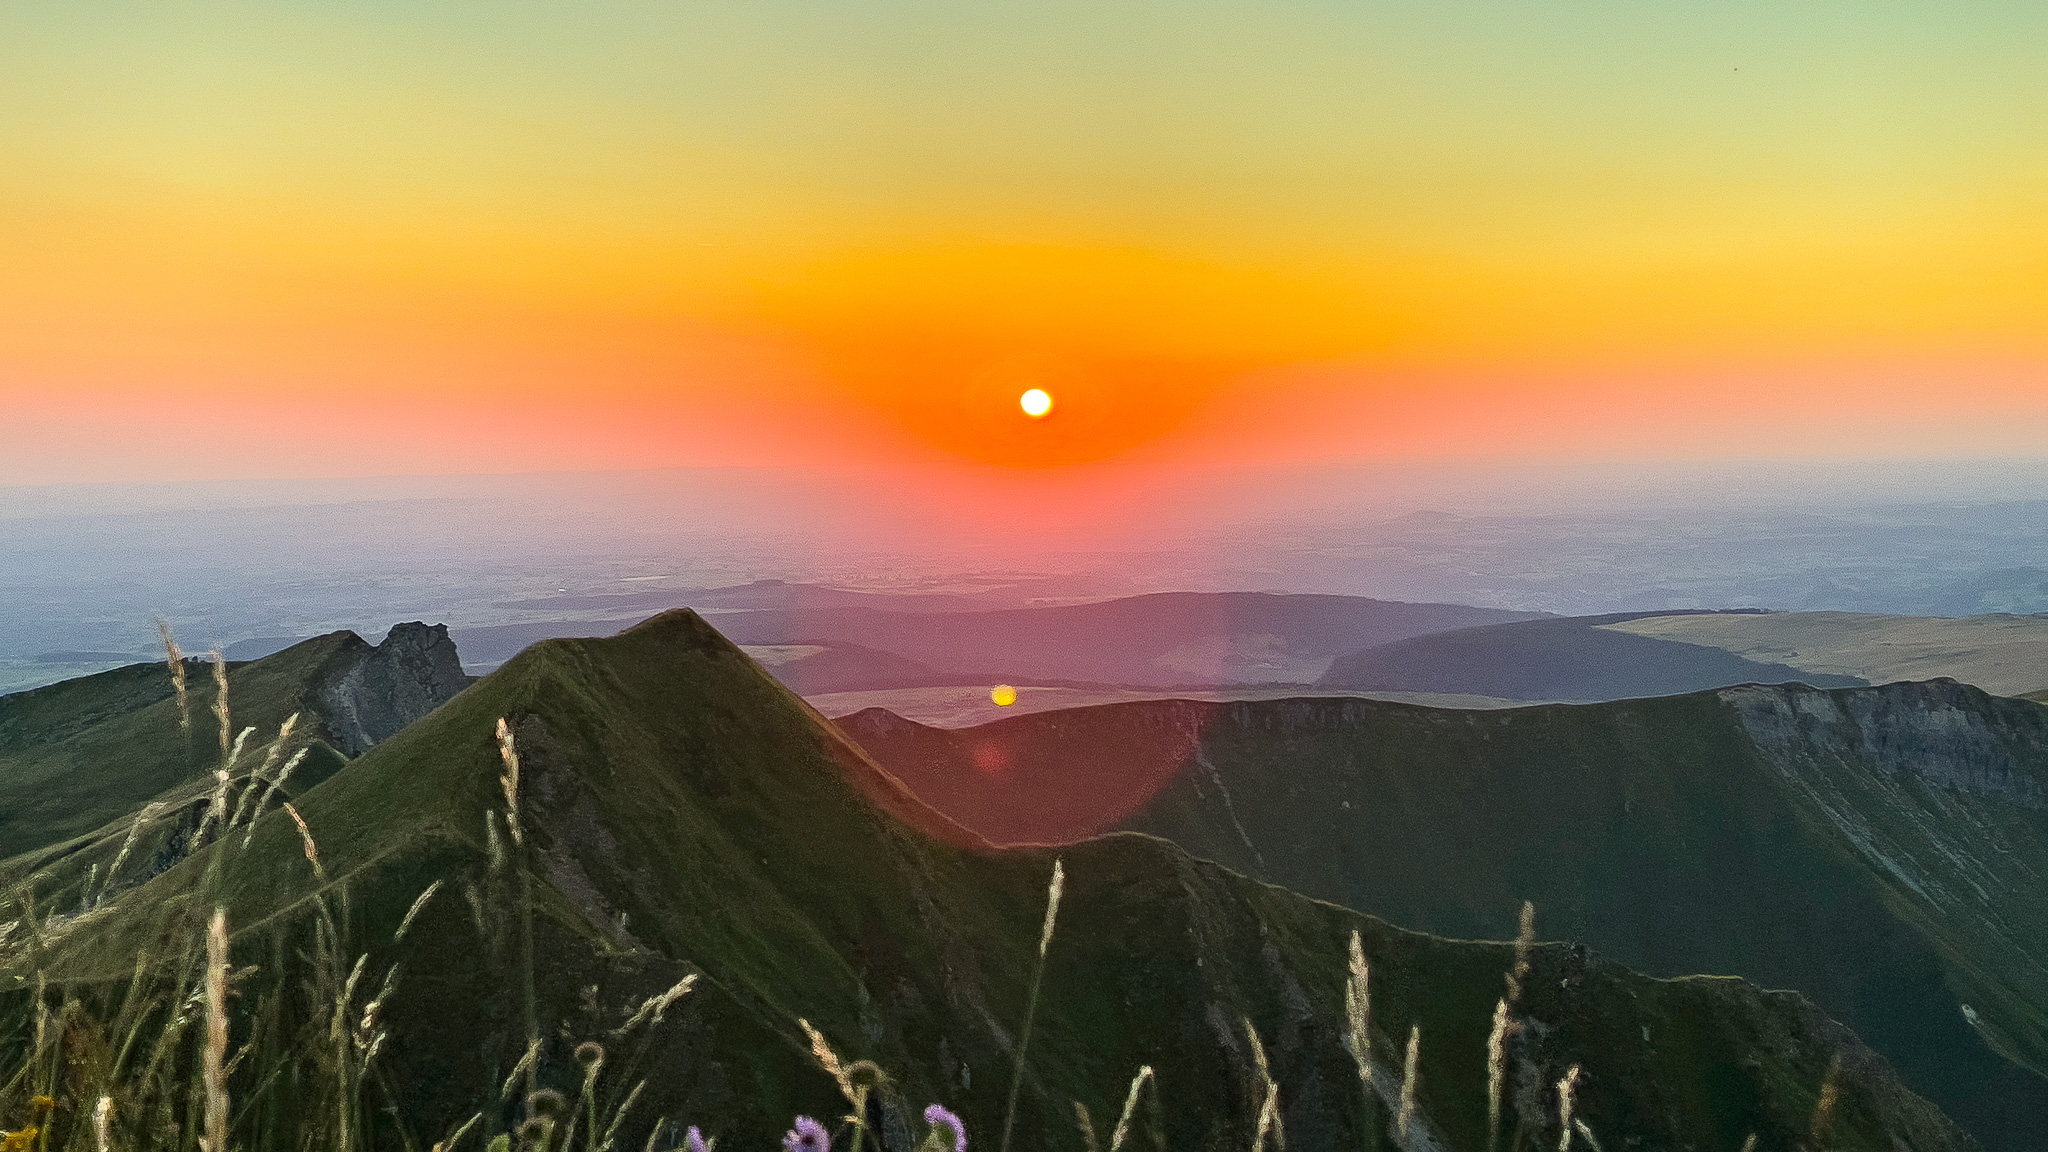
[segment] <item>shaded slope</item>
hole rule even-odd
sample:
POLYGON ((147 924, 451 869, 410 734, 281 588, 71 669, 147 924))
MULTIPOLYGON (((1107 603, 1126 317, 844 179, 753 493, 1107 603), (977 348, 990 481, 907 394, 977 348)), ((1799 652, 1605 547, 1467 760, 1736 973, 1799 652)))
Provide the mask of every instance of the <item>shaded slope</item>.
POLYGON ((1758 663, 1718 648, 1621 632, 1605 627, 1647 614, 1618 614, 1491 625, 1407 639, 1354 652, 1337 659, 1317 683, 1322 686, 1389 691, 1459 693, 1537 701, 1592 701, 1672 695, 1745 683, 1803 682, 1818 687, 1845 687, 1866 683, 1858 677, 1804 671, 1786 664, 1758 663))
POLYGON ((1805 992, 1891 1057, 1914 1084, 1999 1147, 2034 1147, 2034 1116, 2048 1113, 2048 1043, 2048 898, 2037 878, 2048 873, 2048 711, 1948 682, 1831 691, 1753 687, 1664 699, 1470 713, 1339 698, 1211 705, 1172 700, 1045 713, 958 731, 931 730, 876 713, 842 719, 847 730, 939 807, 997 839, 1059 839, 1112 826, 1154 833, 1246 873, 1422 929, 1457 936, 1504 936, 1518 900, 1535 899, 1549 926, 1650 972, 1722 971, 1805 992))
MULTIPOLYGON (((681 1116, 742 1147, 771 1144, 794 1112, 837 1115, 832 1085, 812 1064, 793 1017, 812 1019, 851 1057, 873 1057, 899 1076, 900 1105, 945 1100, 992 1139, 1043 912, 1048 852, 991 850, 925 806, 697 617, 679 612, 607 641, 553 641, 526 654, 315 788, 302 805, 336 897, 343 888, 373 974, 402 957, 405 971, 381 1009, 392 1031, 386 1067, 424 1144, 489 1098, 521 1048, 516 950, 507 945, 503 835, 494 721, 508 716, 523 754, 522 811, 537 875, 537 987, 547 1044, 542 1082, 568 1086, 570 1043, 615 1028, 632 1004, 690 971, 705 982, 639 1050, 646 1091, 621 1145, 639 1147, 654 1115, 681 1116), (430 901, 403 946, 384 943, 417 894, 438 880, 471 895, 430 901)), ((1361 931, 1374 967, 1374 1060, 1392 1070, 1411 1022, 1424 1030, 1420 1106, 1444 1147, 1474 1147, 1484 1139, 1484 1039, 1509 949, 1423 937, 1229 873, 1151 837, 1119 836, 1066 849, 1067 886, 1017 1126, 1020 1147, 1071 1146, 1074 1100, 1112 1116, 1138 1063, 1158 1068, 1169 1147, 1205 1150, 1248 1145, 1258 1092, 1238 1019, 1248 1015, 1270 1045, 1288 1132, 1299 1147, 1384 1147, 1385 1111, 1369 1111, 1338 1039, 1345 934, 1361 931)), ((1884 1064, 1797 998, 1726 980, 1653 981, 1557 945, 1538 948, 1518 1061, 1527 1071, 1531 1133, 1555 1143, 1546 1086, 1574 1061, 1594 1071, 1581 1112, 1598 1130, 1653 1146, 1737 1147, 1750 1130, 1772 1151, 1802 1140, 1830 1062, 1842 1064, 1834 1147, 1875 1150, 1968 1148, 1971 1142, 1898 1084, 1884 1064)), ((288 944, 306 938, 314 883, 292 823, 275 814, 260 821, 249 849, 196 857, 94 915, 53 924, 40 959, 54 979, 117 984, 171 909, 208 906, 208 871, 217 866, 239 956, 271 963, 289 981, 288 944)))

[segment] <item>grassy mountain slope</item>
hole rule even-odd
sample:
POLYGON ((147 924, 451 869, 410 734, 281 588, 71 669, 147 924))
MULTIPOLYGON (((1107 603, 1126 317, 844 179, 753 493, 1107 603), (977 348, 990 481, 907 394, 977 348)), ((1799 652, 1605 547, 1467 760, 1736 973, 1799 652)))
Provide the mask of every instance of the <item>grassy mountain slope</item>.
MULTIPOLYGON (((217 901, 227 907, 237 964, 260 965, 240 994, 246 1004, 292 988, 320 908, 336 908, 372 982, 396 964, 400 974, 378 998, 383 1081, 413 1139, 423 1146, 481 1106, 494 1126, 509 1116, 490 1104, 523 1046, 519 862, 535 875, 532 983, 546 1045, 540 1082, 573 1090, 575 1041, 602 1036, 613 1051, 610 1100, 645 1078, 619 1146, 639 1147, 657 1115, 702 1125, 733 1147, 770 1145, 795 1112, 834 1117, 842 1107, 793 1021, 808 1017, 849 1057, 873 1057, 898 1076, 895 1095, 876 1115, 891 1148, 906 1148, 902 1111, 935 1099, 955 1106, 981 1141, 994 1140, 1043 915, 1050 851, 993 849, 922 804, 695 615, 676 612, 607 641, 554 641, 531 650, 308 792, 300 809, 318 845, 322 884, 284 813, 259 820, 246 850, 232 837, 87 916, 47 920, 34 948, 12 958, 17 987, 27 989, 31 965, 75 995, 113 994, 130 979, 133 956, 191 932, 191 918, 217 901), (509 843, 494 723, 507 717, 521 753, 520 845, 509 843), (632 1005, 689 972, 703 981, 655 1030, 617 1031, 632 1005), (443 882, 399 944, 393 930, 434 882, 443 882)), ((1106 1126, 1139 1063, 1157 1068, 1165 1147, 1245 1148, 1261 1096, 1240 1020, 1247 1016, 1267 1043, 1289 1138, 1304 1147, 1385 1147, 1386 1107, 1369 1104, 1340 1041, 1345 936, 1360 932, 1373 967, 1371 1054, 1384 1085, 1395 1082, 1410 1024, 1421 1027, 1421 1147, 1474 1148, 1485 1142, 1485 1036, 1511 948, 1427 937, 1249 880, 1148 836, 1122 835, 1062 849, 1068 882, 1029 1056, 1017 1132, 1019 1148, 1080 1147, 1072 1103, 1083 1101, 1106 1126)), ((1650 980, 1573 948, 1536 948, 1508 1105, 1532 1146, 1557 1143, 1554 1084, 1572 1062, 1588 1070, 1579 1115, 1623 1146, 1737 1148, 1752 1130, 1766 1151, 1804 1146, 1830 1065, 1836 1066, 1830 1148, 1966 1149, 1972 1142, 1898 1083, 1885 1064, 1799 998, 1724 979, 1650 980)), ((246 1125, 281 1147, 307 1091, 263 1097, 265 1055, 237 1073, 246 1125)))
MULTIPOLYGON (((209 804, 221 759, 213 667, 202 661, 187 661, 189 727, 184 727, 165 666, 137 665, 0 698, 0 883, 32 882, 45 896, 80 901, 99 897, 116 878, 106 872, 117 860, 126 865, 121 881, 136 882, 178 858, 209 804), (133 819, 144 804, 153 804, 147 823, 133 819)), ((232 773, 231 801, 240 802, 250 776, 268 762, 274 775, 296 750, 307 754, 283 782, 283 795, 294 796, 329 776, 348 758, 430 710, 467 681, 443 629, 401 624, 376 648, 347 631, 321 636, 264 659, 228 666, 228 700, 232 730, 254 729, 232 773), (271 748, 287 716, 299 715, 289 747, 271 748)))
POLYGON ((1656 638, 1716 647, 1751 660, 1782 662, 1813 672, 1855 676, 1874 683, 1949 677, 2003 696, 2048 689, 2048 615, 1983 615, 1959 618, 1898 616, 1840 612, 1775 612, 1746 614, 1697 614, 1643 617, 1607 625, 1607 629, 1656 638))
POLYGON ((958 731, 930 730, 878 712, 842 719, 847 730, 935 805, 996 839, 1054 841, 1112 826, 1159 835, 1252 876, 1453 937, 1504 935, 1518 899, 1534 899, 1554 929, 1650 972, 1723 971, 1806 993, 1888 1055, 1914 1085, 1998 1147, 2034 1147, 2047 1106, 2048 898, 2036 879, 2048 872, 2048 712, 1949 682, 1823 692, 1792 685, 1593 705, 1464 712, 1358 700, 1318 699, 1214 705, 1172 700, 1039 714, 958 731))
POLYGON ((1671 695, 1744 683, 1802 682, 1819 687, 1843 687, 1866 683, 1858 677, 1808 671, 1785 664, 1757 662, 1715 647, 1619 631, 1611 627, 1643 614, 1618 614, 1489 625, 1409 638, 1350 653, 1337 659, 1317 682, 1320 686, 1407 692, 1460 693, 1536 701, 1591 701, 1671 695))

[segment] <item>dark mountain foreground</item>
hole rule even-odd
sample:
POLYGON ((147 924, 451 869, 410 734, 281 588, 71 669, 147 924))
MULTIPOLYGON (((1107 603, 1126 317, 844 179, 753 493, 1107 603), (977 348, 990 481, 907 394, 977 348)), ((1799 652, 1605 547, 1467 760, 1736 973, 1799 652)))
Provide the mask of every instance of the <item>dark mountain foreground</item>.
POLYGON ((1055 842, 1122 828, 1161 836, 1243 873, 1443 936, 1488 938, 1510 934, 1517 900, 1534 899, 1549 928, 1650 973, 1721 972, 1804 993, 1888 1056, 1906 1080, 1995 1148, 2038 1149, 2048 1108, 2048 761, 2048 710, 1947 681, 1827 691, 1786 684, 1593 705, 1457 711, 1348 698, 1212 704, 1165 700, 1042 713, 960 730, 930 729, 875 710, 839 722, 888 769, 946 814, 1000 842, 1055 842))
MULTIPOLYGON (((725 1148, 771 1148, 797 1113, 822 1118, 849 1148, 844 1100, 799 1020, 848 1062, 845 1084, 883 1148, 905 1151, 924 1134, 923 1105, 941 1101, 963 1116, 975 1147, 998 1147, 1012 1071, 1021 1065, 1014 1146, 1082 1149, 1081 1107, 1105 1141, 1141 1065, 1157 1073, 1133 1110, 1132 1148, 1251 1148, 1265 1116, 1297 1148, 1477 1149, 1488 1146, 1489 1031, 1518 947, 1426 936, 1251 880, 1147 835, 1117 835, 1058 850, 1066 878, 1032 1021, 1025 1023, 1056 852, 994 849, 926 806, 694 614, 673 612, 613 639, 540 644, 309 789, 291 809, 213 821, 174 867, 85 911, 19 884, 5 960, 5 1107, 36 1117, 56 1149, 97 1148, 96 1111, 111 1148, 190 1147, 203 1124, 214 1148, 479 1148, 524 1122, 504 1147, 672 1147, 680 1124, 699 1125, 725 1148), (1357 1066, 1346 1047, 1347 940, 1356 932, 1370 976, 1357 1066)), ((1611 1147, 1757 1149, 1967 1150, 1977 1145, 1804 998, 1725 978, 1649 979, 1575 946, 1529 945, 1500 1045, 1500 1148, 1611 1147), (1572 1098, 1570 1140, 1560 1122, 1561 1091, 1572 1098)))
MULTIPOLYGON (((1755 661, 1717 647, 1619 631, 1606 627, 1646 617, 1671 618, 1671 613, 1627 613, 1493 624, 1406 638, 1351 652, 1336 659, 1316 683, 1321 687, 1485 696, 1522 700, 1587 702, 1670 695, 1748 683, 1802 682, 1819 688, 1865 685, 1860 677, 1804 670, 1785 663, 1755 661)), ((1747 617, 1755 613, 1697 613, 1683 615, 1747 617)))

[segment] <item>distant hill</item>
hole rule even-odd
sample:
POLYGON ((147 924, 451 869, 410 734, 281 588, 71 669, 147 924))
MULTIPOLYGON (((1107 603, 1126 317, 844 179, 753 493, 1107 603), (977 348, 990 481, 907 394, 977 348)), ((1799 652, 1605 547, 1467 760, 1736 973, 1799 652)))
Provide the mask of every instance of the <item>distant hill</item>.
MULTIPOLYGON (((541 644, 332 774, 298 804, 318 857, 285 813, 266 814, 243 842, 226 837, 82 916, 68 897, 39 910, 33 940, 5 952, 0 1006, 23 1029, 44 980, 67 1012, 138 984, 137 960, 165 941, 194 940, 207 908, 224 906, 241 1012, 257 1014, 258 1059, 234 1065, 236 1101, 278 1076, 291 1086, 236 1114, 238 1146, 290 1147, 327 1112, 319 1072, 332 1037, 378 1054, 360 1111, 364 1147, 425 1147, 477 1113, 476 1147, 515 1118, 528 1015, 542 1041, 534 1078, 618 1115, 613 1147, 647 1147, 657 1117, 701 1125, 727 1148, 771 1147, 797 1112, 832 1119, 846 1108, 795 1022, 807 1018, 847 1057, 877 1060, 892 1077, 868 1109, 888 1152, 908 1150, 927 1100, 954 1107, 981 1148, 997 1143, 1055 852, 995 849, 923 804, 696 615, 674 612, 611 639, 541 644), (331 1025, 302 1007, 321 950, 357 959, 331 1025), (687 975, 700 981, 658 1024, 633 1009, 687 975), (493 728, 506 719, 521 761, 514 816, 493 728), (586 1081, 571 1049, 601 1039, 606 1062, 586 1081), (305 1052, 278 1054, 274 1037, 313 1036, 305 1052)), ((1265 1091, 1245 1028, 1261 1034, 1289 1144, 1300 1148, 1385 1148, 1410 1027, 1422 1036, 1411 1148, 1478 1148, 1486 1141, 1486 1041, 1511 948, 1423 936, 1202 863, 1155 837, 1121 835, 1061 849, 1067 881, 1021 1087, 1018 1148, 1078 1147, 1077 1100, 1107 1129, 1139 1064, 1157 1069, 1159 1143, 1141 1110, 1138 1142, 1194 1152, 1249 1147, 1265 1091), (1341 1042, 1346 937, 1356 930, 1371 968, 1371 1028, 1358 1047, 1375 1069, 1371 1101, 1341 1042)), ((1793 1148, 1807 1141, 1826 1084, 1829 1147, 1861 1152, 1963 1152, 1975 1145, 1850 1034, 1797 997, 1726 979, 1649 980, 1576 948, 1536 947, 1512 1037, 1508 1117, 1524 1150, 1560 1144, 1554 1084, 1575 1064, 1585 1071, 1575 1113, 1616 1147, 1793 1148)))
POLYGON ((1947 681, 1822 691, 1792 684, 1590 705, 1461 712, 1349 698, 1215 704, 1160 700, 1041 713, 960 730, 929 729, 877 710, 843 718, 840 725, 918 794, 963 823, 999 841, 1056 842, 1118 828, 1158 835, 1249 875, 1445 936, 1494 938, 1511 930, 1515 902, 1533 898, 1556 929, 1650 972, 1722 971, 1805 993, 1887 1055, 1906 1079, 1997 1150, 2037 1149, 2048 1104, 2048 861, 2048 710, 1947 681))
POLYGON ((1163 593, 1088 604, 997 611, 920 614, 854 609, 796 613, 720 614, 719 627, 741 643, 851 643, 898 654, 944 672, 1017 680, 1159 686, 1310 682, 1339 654, 1366 645, 1484 623, 1530 619, 1537 615, 1453 605, 1403 603, 1342 596, 1247 593, 1163 593))
POLYGON ((1719 648, 1749 660, 1779 662, 1808 672, 1859 677, 1871 683, 1950 677, 2003 696, 2048 690, 2048 615, 1999 614, 1956 617, 1901 616, 1838 612, 1774 612, 1770 613, 1654 615, 1613 622, 1603 628, 1647 637, 1719 648))
MULTIPOLYGON (((1084 604, 998 610, 903 611, 831 599, 776 609, 719 609, 706 615, 739 644, 847 646, 890 654, 929 668, 955 683, 993 681, 1169 687, 1312 682, 1340 654, 1387 641, 1475 625, 1536 618, 1542 615, 1444 604, 1414 604, 1346 596, 1192 592, 1155 594, 1084 604)), ((542 638, 603 634, 631 622, 625 619, 594 619, 457 629, 455 635, 469 661, 487 668, 542 638)), ((887 681, 851 687, 894 687, 899 682, 887 681)))
POLYGON ((1645 613, 1545 619, 1462 629, 1394 641, 1339 657, 1316 683, 1323 687, 1427 693, 1458 693, 1536 701, 1593 701, 1671 695, 1739 684, 1801 682, 1817 687, 1845 687, 1868 683, 1859 677, 1808 671, 1790 665, 1753 661, 1719 648, 1637 634, 1615 628, 1645 613))

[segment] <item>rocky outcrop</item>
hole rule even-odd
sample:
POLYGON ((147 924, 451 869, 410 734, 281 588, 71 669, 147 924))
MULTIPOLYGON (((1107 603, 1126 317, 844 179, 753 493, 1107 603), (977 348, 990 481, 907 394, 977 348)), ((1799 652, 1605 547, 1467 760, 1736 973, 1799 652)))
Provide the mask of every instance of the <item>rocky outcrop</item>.
POLYGON ((2048 785, 2040 773, 2041 749, 2048 749, 2048 711, 1991 697, 1979 689, 1946 678, 1824 693, 1801 686, 1746 686, 1724 690, 1721 697, 1732 705, 1753 742, 1784 769, 1796 773, 1798 766, 1826 759, 1856 764, 1881 775, 1908 774, 1927 784, 2037 807, 2048 801, 2048 785))
POLYGON ((472 679, 464 673, 457 650, 444 624, 409 623, 394 624, 384 641, 375 647, 360 643, 337 655, 317 691, 320 709, 326 715, 332 744, 345 756, 354 757, 434 710, 468 686, 472 679))

